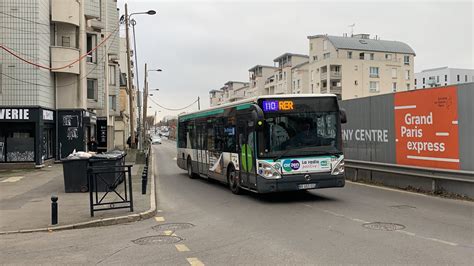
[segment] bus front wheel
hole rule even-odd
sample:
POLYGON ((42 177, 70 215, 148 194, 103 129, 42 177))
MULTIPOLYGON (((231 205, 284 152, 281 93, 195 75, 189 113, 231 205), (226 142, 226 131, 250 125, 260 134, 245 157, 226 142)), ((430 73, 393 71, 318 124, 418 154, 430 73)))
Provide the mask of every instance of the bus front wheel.
POLYGON ((192 167, 192 163, 190 158, 188 158, 187 163, 187 169, 188 177, 193 179, 195 178, 195 174, 193 172, 192 167))
POLYGON ((231 167, 228 172, 228 179, 229 187, 232 193, 237 194, 241 194, 241 189, 239 185, 239 177, 237 173, 233 167, 231 167))

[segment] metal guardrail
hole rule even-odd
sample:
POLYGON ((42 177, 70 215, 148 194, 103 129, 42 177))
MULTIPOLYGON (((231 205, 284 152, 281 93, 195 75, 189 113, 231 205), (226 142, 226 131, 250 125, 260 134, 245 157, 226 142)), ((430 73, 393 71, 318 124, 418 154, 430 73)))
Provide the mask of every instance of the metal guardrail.
POLYGON ((372 162, 345 159, 345 167, 350 168, 358 169, 381 172, 404 175, 418 177, 441 180, 445 180, 461 182, 474 183, 474 171, 452 170, 429 168, 425 168, 412 166, 389 164, 388 163, 372 162))

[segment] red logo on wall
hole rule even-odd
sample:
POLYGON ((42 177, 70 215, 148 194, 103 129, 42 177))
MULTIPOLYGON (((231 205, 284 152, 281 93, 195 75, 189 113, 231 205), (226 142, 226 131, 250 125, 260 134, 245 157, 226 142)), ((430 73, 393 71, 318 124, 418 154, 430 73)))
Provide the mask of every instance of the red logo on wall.
POLYGON ((397 164, 411 165, 425 167, 453 169, 460 169, 458 133, 457 92, 456 86, 442 88, 407 92, 395 94, 394 101, 396 140, 396 156, 397 164))

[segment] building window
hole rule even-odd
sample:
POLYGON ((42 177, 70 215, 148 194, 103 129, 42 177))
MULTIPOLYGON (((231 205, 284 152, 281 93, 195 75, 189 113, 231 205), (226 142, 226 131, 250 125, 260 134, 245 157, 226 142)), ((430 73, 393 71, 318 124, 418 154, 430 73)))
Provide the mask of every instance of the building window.
POLYGON ((293 91, 296 87, 296 82, 297 81, 293 80, 293 91))
POLYGON ((405 73, 405 79, 408 80, 410 79, 410 70, 406 70, 405 73))
POLYGON ((311 93, 314 93, 314 84, 311 84, 311 93))
POLYGON ((315 71, 311 70, 311 81, 315 80, 314 79, 314 72, 315 71))
MULTIPOLYGON (((87 34, 87 52, 91 51, 93 49, 97 46, 97 35, 93 34, 87 34)), ((87 62, 96 63, 97 61, 97 50, 94 50, 94 51, 87 55, 87 62)))
POLYGON ((114 95, 109 95, 109 110, 115 111, 116 109, 116 96, 114 95))
POLYGON ((374 53, 370 53, 370 60, 374 60, 374 53))
POLYGON ((358 66, 356 64, 354 67, 354 71, 358 71, 358 66))
POLYGON ((297 83, 297 88, 300 89, 300 81, 298 78, 297 83))
POLYGON ((407 83, 406 85, 406 89, 409 90, 410 90, 410 83, 407 83))
POLYGON ((392 54, 385 54, 385 59, 388 60, 392 60, 392 54))
POLYGON ((327 40, 323 40, 323 50, 326 51, 327 49, 327 40))
POLYGON ((425 83, 425 78, 423 76, 422 82, 423 80, 423 86, 425 83))
POLYGON ((313 50, 313 43, 310 43, 310 50, 313 50))
POLYGON ((354 82, 355 87, 356 86, 358 85, 358 81, 356 79, 354 82))
POLYGON ((352 59, 352 51, 348 51, 347 53, 347 57, 350 59, 352 59))
POLYGON ((116 84, 116 66, 114 65, 109 65, 109 85, 111 85, 115 86, 116 84))
POLYGON ((439 79, 440 81, 439 77, 440 76, 436 76, 436 82, 439 83, 439 79))
POLYGON ((327 59, 330 58, 330 53, 327 53, 323 54, 323 59, 327 59))
POLYGON ((97 79, 87 79, 87 98, 89 99, 96 100, 97 102, 98 96, 98 83, 97 79))
POLYGON ((405 55, 404 58, 404 64, 406 65, 410 65, 410 57, 407 55, 405 55))
POLYGON ((443 76, 445 77, 445 80, 443 81, 447 82, 448 76, 447 75, 443 76))
POLYGON ((468 82, 468 77, 469 76, 465 75, 465 82, 468 82))
POLYGON ((61 39, 61 46, 66 47, 71 47, 70 38, 71 37, 66 36, 62 36, 61 39))
POLYGON ((414 82, 414 84, 417 85, 417 79, 415 77, 414 82))
POLYGON ((286 80, 286 72, 283 72, 283 79, 286 80))
POLYGON ((392 84, 392 92, 396 92, 397 88, 397 84, 398 83, 394 82, 392 84))
POLYGON ((460 75, 457 75, 457 82, 460 82, 460 75))
POLYGON ((369 91, 372 92, 379 92, 379 82, 377 81, 370 81, 369 86, 369 91))
POLYGON ((369 73, 370 77, 374 78, 378 78, 379 76, 379 68, 377 67, 370 67, 369 70, 370 70, 369 73))
POLYGON ((396 68, 392 68, 391 72, 392 78, 397 78, 397 69, 396 68))
POLYGON ((364 60, 365 59, 365 55, 363 52, 359 54, 359 58, 360 60, 364 60))

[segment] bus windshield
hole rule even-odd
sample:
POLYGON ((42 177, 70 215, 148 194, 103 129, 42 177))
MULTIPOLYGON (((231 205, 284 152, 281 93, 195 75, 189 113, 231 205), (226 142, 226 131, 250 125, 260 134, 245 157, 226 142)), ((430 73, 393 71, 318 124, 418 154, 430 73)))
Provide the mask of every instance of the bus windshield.
POLYGON ((317 105, 317 98, 310 102, 300 102, 296 99, 292 100, 294 106, 293 110, 265 112, 265 122, 263 132, 263 139, 259 140, 264 142, 264 150, 259 151, 260 157, 271 157, 276 158, 284 156, 300 156, 311 155, 334 154, 342 153, 340 138, 340 129, 339 116, 337 104, 334 99, 334 105, 329 104, 317 105))

